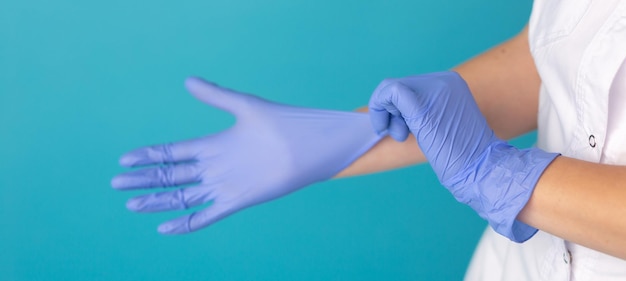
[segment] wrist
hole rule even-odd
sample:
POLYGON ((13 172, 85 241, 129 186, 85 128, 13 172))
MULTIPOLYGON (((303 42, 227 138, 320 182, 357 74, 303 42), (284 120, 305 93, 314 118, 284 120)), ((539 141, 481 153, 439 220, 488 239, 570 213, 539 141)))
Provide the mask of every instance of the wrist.
POLYGON ((520 150, 503 141, 496 141, 489 145, 476 161, 462 172, 441 183, 451 191, 457 200, 472 207, 480 216, 487 220, 492 227, 499 233, 516 242, 524 242, 535 234, 536 229, 516 220, 517 216, 529 200, 536 185, 543 172, 547 167, 559 154, 549 153, 537 148, 533 148, 520 150))

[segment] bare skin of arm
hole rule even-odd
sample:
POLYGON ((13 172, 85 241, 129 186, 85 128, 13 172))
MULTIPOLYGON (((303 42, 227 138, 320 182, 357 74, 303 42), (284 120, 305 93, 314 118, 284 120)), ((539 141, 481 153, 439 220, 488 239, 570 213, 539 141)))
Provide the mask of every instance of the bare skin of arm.
MULTIPOLYGON (((481 111, 486 118, 490 126, 500 138, 509 139, 534 130, 537 124, 538 96, 540 81, 529 49, 527 29, 525 28, 515 37, 454 68, 467 82, 481 111)), ((336 176, 341 177, 377 172, 401 167, 426 161, 414 137, 410 135, 408 139, 401 143, 395 141, 388 136, 336 176)), ((366 106, 358 111, 367 111, 366 106)))
POLYGON ((626 260, 626 189, 624 185, 626 181, 626 167, 593 163, 561 156, 556 158, 544 172, 536 186, 530 200, 518 216, 519 220, 544 231, 584 246, 626 260))
MULTIPOLYGON (((545 170, 525 208, 520 212, 518 219, 532 226, 575 243, 621 258, 626 260, 626 166, 615 166, 593 163, 560 156, 545 170)), ((527 28, 513 38, 460 65, 454 69, 466 80, 480 109, 491 127, 500 138, 508 139, 536 129, 540 80, 529 50, 527 28)), ((427 161, 417 145, 415 138, 411 135, 405 142, 399 143, 387 137, 338 175, 340 177, 369 173, 391 169, 427 161)))

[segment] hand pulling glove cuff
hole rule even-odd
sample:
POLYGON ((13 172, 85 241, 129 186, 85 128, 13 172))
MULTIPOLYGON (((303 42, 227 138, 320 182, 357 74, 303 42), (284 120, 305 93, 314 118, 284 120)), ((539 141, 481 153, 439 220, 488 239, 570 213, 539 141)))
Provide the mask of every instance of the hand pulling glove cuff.
POLYGON ((540 176, 557 154, 547 153, 538 149, 518 150, 496 137, 476 103, 467 84, 459 74, 454 72, 440 72, 394 79, 386 79, 375 90, 370 100, 370 116, 373 128, 378 132, 389 131, 390 136, 399 141, 405 140, 409 132, 415 136, 420 147, 442 184, 451 191, 457 200, 469 205, 491 224, 496 231, 514 241, 523 242, 536 233, 535 229, 516 220, 518 214, 527 203, 540 176))

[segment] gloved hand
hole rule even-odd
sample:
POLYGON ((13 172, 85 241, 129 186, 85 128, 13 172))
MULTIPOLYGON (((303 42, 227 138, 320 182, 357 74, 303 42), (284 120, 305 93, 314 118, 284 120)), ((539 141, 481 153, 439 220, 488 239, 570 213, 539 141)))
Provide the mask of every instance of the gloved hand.
POLYGON ((192 183, 198 185, 135 197, 127 201, 127 209, 138 212, 154 212, 184 209, 211 201, 211 205, 202 210, 161 224, 157 230, 164 234, 177 234, 191 232, 207 226, 241 209, 283 196, 313 183, 329 179, 346 167, 381 139, 372 129, 367 114, 302 108, 278 104, 250 95, 235 92, 196 78, 189 78, 186 82, 187 89, 197 98, 206 103, 234 114, 237 120, 235 125, 220 133, 177 143, 151 146, 137 149, 121 156, 120 165, 130 167, 152 165, 145 168, 121 174, 112 179, 112 186, 117 189, 126 190, 143 188, 170 187, 192 183))
POLYGON ((498 232, 516 242, 523 242, 534 235, 536 229, 516 220, 518 214, 528 201, 539 178, 545 169, 558 154, 548 153, 536 148, 520 150, 497 138, 481 113, 465 81, 456 72, 442 72, 396 79, 389 79, 382 82, 372 94, 369 105, 372 125, 379 132, 388 132, 392 137, 400 141, 406 139, 409 131, 414 134, 420 147, 443 185, 452 193, 457 200, 470 206, 498 232))

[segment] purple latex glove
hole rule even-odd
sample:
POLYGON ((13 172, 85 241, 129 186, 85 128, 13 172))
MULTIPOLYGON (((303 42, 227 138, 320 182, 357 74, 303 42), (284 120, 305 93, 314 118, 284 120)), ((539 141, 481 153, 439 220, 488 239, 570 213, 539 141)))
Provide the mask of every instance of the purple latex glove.
POLYGON ((330 179, 377 143, 382 138, 373 132, 367 114, 294 107, 275 103, 250 95, 239 93, 196 78, 188 78, 185 86, 195 97, 209 105, 228 111, 237 117, 236 124, 223 132, 183 142, 139 148, 122 156, 119 163, 125 167, 150 166, 116 176, 111 183, 114 188, 122 190, 176 186, 193 183, 198 185, 135 197, 127 201, 127 209, 139 212, 155 212, 184 209, 212 201, 211 205, 197 212, 160 224, 158 231, 164 234, 179 234, 194 231, 207 226, 239 210, 277 198, 319 181, 330 179))
POLYGON ((539 178, 545 169, 558 154, 548 153, 536 148, 520 150, 497 138, 480 111, 465 81, 456 72, 441 72, 396 79, 389 79, 382 82, 374 92, 369 103, 371 120, 375 130, 382 132, 389 130, 389 134, 397 140, 405 140, 409 131, 414 134, 420 147, 443 185, 454 195, 457 200, 470 206, 498 232, 517 242, 522 242, 533 236, 537 229, 516 220, 518 214, 528 201, 539 178), (404 127, 398 125, 399 120, 404 120, 404 127))

